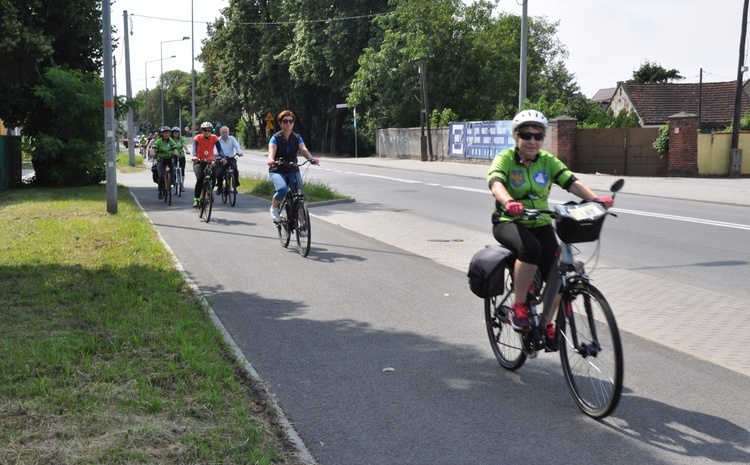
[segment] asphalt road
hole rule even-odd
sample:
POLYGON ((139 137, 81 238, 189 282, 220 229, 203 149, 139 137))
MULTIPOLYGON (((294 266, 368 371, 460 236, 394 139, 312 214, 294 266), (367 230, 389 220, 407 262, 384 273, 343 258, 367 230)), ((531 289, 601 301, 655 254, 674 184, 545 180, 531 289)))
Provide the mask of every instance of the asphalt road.
MULTIPOLYGON (((515 373, 501 369, 487 345, 480 300, 469 292, 464 272, 377 240, 377 223, 372 225, 372 234, 362 235, 323 220, 312 208, 312 251, 307 259, 279 245, 268 211, 268 202, 240 194, 236 207, 217 204, 210 224, 200 222, 191 205, 190 191, 169 208, 156 199, 156 187, 145 174, 130 175, 126 182, 191 279, 208 299, 216 315, 263 381, 267 383, 307 449, 320 464, 500 464, 504 463, 657 464, 750 464, 750 378, 625 332, 625 393, 615 414, 600 423, 581 414, 567 391, 556 354, 542 354, 515 373)), ((363 207, 355 203, 336 206, 336 210, 355 214, 363 207)))

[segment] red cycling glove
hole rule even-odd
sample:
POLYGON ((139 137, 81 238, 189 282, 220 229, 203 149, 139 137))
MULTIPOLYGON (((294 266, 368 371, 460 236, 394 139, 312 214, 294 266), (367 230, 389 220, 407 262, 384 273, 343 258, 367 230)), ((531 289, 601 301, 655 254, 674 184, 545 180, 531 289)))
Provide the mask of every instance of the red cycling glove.
POLYGON ((603 196, 601 197, 596 197, 593 201, 601 204, 607 209, 611 208, 613 204, 613 198, 608 196, 603 196))
POLYGON ((511 200, 505 204, 505 209, 508 214, 512 216, 520 216, 524 213, 524 208, 523 204, 515 200, 511 200))

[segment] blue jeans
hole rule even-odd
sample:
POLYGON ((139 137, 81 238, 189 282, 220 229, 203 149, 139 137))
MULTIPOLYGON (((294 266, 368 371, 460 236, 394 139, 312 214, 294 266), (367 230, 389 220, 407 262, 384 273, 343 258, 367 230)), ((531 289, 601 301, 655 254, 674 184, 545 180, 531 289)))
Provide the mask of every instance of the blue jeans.
POLYGON ((274 172, 269 172, 269 179, 274 186, 275 190, 274 199, 280 202, 284 200, 288 192, 288 186, 292 183, 294 178, 296 178, 300 190, 302 186, 302 179, 301 174, 298 170, 297 172, 285 174, 274 172))

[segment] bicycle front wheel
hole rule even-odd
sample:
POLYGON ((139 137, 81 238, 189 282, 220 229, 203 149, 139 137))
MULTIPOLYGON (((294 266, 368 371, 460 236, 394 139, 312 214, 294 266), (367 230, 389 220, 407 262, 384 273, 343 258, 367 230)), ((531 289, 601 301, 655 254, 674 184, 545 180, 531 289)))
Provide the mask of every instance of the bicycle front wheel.
POLYGON ((224 182, 220 184, 219 188, 221 193, 222 202, 226 205, 228 198, 228 182, 225 176, 224 181, 224 182))
POLYGON ((296 213, 295 217, 296 222, 295 229, 297 244, 297 250, 304 258, 309 254, 311 243, 311 233, 309 212, 304 200, 298 200, 296 206, 296 213))
POLYGON ((285 248, 289 245, 291 237, 290 225, 289 218, 288 210, 289 210, 288 206, 287 197, 281 204, 279 209, 279 213, 281 218, 280 222, 276 223, 276 227, 278 232, 278 235, 281 246, 285 248))
POLYGON ((227 188, 229 192, 228 193, 230 204, 233 208, 236 204, 236 201, 237 191, 234 178, 235 177, 231 176, 227 182, 227 188))
POLYGON ((177 170, 175 174, 174 192, 176 193, 178 197, 181 197, 182 188, 183 182, 181 170, 177 170))
POLYGON ((522 367, 527 357, 523 349, 522 335, 511 327, 507 317, 509 308, 515 299, 514 289, 511 271, 506 278, 505 284, 506 296, 493 296, 484 298, 485 322, 492 350, 499 363, 505 368, 512 371, 522 367))
POLYGON ((576 283, 563 297, 557 320, 557 327, 561 361, 566 382, 574 399, 582 411, 593 418, 602 418, 612 413, 617 406, 622 392, 623 374, 623 358, 620 335, 612 310, 603 295, 592 285, 584 283, 576 283))
POLYGON ((207 224, 210 221, 214 199, 213 196, 213 188, 212 184, 207 180, 204 184, 204 191, 205 195, 204 199, 204 203, 206 206, 206 210, 204 220, 207 224))
POLYGON ((165 174, 163 182, 164 198, 164 202, 171 206, 172 192, 171 193, 170 171, 166 166, 164 170, 165 174))
POLYGON ((206 197, 206 186, 204 182, 204 185, 201 191, 199 202, 199 219, 203 219, 207 208, 206 197))

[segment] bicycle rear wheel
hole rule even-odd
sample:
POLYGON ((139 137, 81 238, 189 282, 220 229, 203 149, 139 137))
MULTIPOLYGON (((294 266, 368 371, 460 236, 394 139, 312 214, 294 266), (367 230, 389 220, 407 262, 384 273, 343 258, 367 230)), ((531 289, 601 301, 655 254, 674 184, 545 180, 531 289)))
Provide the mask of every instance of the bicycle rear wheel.
POLYGON ((557 320, 557 327, 561 361, 566 382, 575 401, 582 411, 593 418, 602 418, 612 413, 617 406, 622 392, 623 374, 623 359, 620 335, 612 310, 603 295, 592 285, 585 283, 576 283, 563 298, 557 320))
POLYGON ((296 222, 295 227, 295 231, 297 243, 297 250, 304 258, 309 254, 311 243, 311 232, 309 212, 305 202, 301 199, 298 199, 296 206, 296 213, 295 218, 296 222))
POLYGON ((287 248, 290 242, 291 236, 289 217, 288 196, 281 204, 279 208, 279 213, 281 218, 280 222, 276 223, 276 227, 278 232, 278 236, 282 247, 287 248))
POLYGON ((484 298, 485 321, 488 334, 493 353, 500 364, 508 370, 516 370, 523 365, 527 357, 524 351, 521 333, 515 331, 510 325, 507 318, 507 312, 515 298, 512 275, 512 269, 506 278, 505 284, 506 296, 493 296, 484 298))

